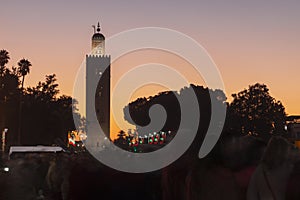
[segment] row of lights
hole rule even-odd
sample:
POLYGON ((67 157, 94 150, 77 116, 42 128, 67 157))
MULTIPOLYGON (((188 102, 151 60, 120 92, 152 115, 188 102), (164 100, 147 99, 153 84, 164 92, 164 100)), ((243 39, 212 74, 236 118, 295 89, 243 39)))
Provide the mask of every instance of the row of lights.
POLYGON ((162 144, 166 141, 167 135, 170 135, 171 133, 171 131, 165 132, 161 131, 157 133, 156 132, 152 133, 149 133, 148 137, 146 134, 144 137, 138 136, 134 137, 132 136, 127 138, 130 147, 131 146, 138 146, 140 144, 162 144))

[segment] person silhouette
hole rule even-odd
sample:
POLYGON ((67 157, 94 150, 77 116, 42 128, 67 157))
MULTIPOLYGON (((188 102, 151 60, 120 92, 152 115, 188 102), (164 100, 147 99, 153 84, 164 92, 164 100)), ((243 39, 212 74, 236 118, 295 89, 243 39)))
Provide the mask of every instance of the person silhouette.
POLYGON ((283 137, 279 136, 273 136, 269 141, 262 157, 260 164, 256 168, 252 175, 248 186, 247 193, 247 200, 284 200, 286 193, 286 187, 291 173, 293 168, 293 153, 294 153, 293 149, 295 149, 291 143, 283 137))
POLYGON ((44 200, 45 198, 44 193, 43 195, 43 191, 41 188, 38 192, 38 195, 36 199, 39 200, 44 200))

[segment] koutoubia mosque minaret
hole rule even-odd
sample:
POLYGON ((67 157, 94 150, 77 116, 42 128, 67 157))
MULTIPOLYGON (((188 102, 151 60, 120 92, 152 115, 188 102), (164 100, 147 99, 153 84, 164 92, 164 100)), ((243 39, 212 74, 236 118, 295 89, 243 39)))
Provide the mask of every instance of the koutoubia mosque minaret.
MULTIPOLYGON (((86 55, 86 115, 86 123, 88 123, 87 129, 88 127, 87 133, 98 129, 94 127, 100 125, 106 136, 110 139, 110 64, 111 60, 110 56, 105 54, 105 37, 101 32, 99 21, 96 29, 94 25, 94 33, 92 37, 91 54, 86 55)), ((95 145, 101 144, 101 141, 95 141, 95 145)))

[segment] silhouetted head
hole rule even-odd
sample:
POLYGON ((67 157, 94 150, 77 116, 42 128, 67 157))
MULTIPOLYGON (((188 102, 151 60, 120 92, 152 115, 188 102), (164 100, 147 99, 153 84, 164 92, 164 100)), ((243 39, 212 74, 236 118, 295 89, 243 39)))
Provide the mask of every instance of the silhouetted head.
POLYGON ((292 148, 292 144, 289 141, 282 137, 278 136, 273 136, 269 141, 264 153, 262 157, 262 161, 261 162, 269 169, 273 169, 278 167, 282 165, 288 161, 290 152, 292 148))

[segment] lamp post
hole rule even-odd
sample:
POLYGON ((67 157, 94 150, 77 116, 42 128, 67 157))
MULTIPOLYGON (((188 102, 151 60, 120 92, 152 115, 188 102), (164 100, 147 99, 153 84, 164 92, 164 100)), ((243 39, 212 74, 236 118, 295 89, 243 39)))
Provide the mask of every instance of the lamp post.
POLYGON ((8 128, 4 128, 4 130, 2 132, 2 149, 1 147, 2 151, 2 152, 4 156, 6 141, 6 133, 8 132, 8 128))

